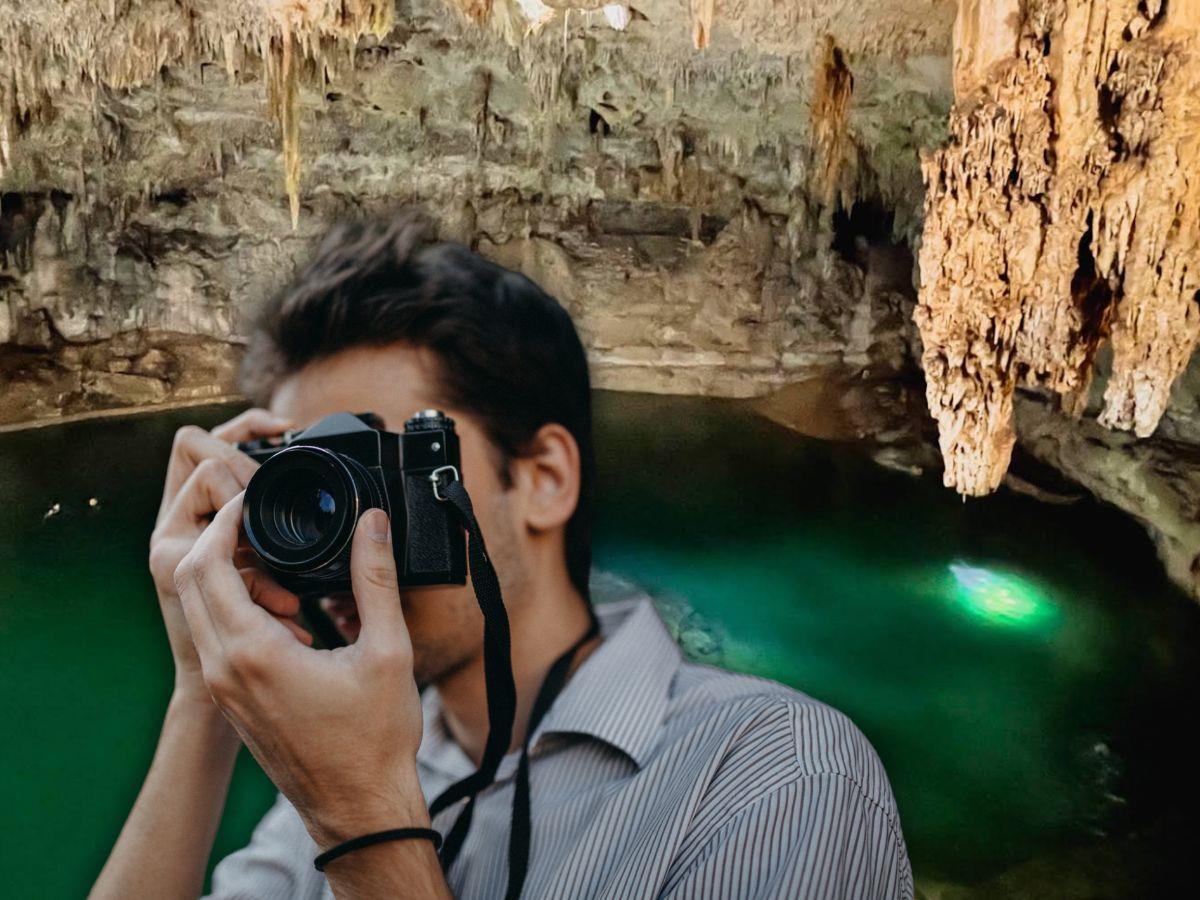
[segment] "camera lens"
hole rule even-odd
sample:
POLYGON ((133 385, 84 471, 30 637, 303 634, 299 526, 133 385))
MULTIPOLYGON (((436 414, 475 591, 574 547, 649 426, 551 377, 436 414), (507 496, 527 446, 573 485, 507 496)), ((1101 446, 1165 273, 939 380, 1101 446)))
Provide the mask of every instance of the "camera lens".
POLYGON ((330 531, 336 521, 337 503, 333 495, 324 486, 298 489, 279 509, 281 516, 278 529, 298 546, 308 546, 316 543, 330 531))
POLYGON ((304 575, 320 580, 336 580, 345 576, 348 563, 349 547, 359 515, 368 507, 384 505, 374 482, 361 464, 349 457, 317 446, 295 445, 279 452, 264 462, 247 487, 243 517, 247 538, 254 550, 270 565, 284 572, 304 575))

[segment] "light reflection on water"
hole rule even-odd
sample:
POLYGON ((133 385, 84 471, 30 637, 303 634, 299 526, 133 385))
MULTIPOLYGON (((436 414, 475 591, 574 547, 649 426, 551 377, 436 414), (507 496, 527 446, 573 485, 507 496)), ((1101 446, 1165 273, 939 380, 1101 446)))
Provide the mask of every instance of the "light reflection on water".
POLYGON ((951 594, 964 610, 991 625, 1029 629, 1048 629, 1057 618, 1057 606, 1045 590, 1031 580, 1015 574, 957 561, 948 566, 956 586, 951 594))

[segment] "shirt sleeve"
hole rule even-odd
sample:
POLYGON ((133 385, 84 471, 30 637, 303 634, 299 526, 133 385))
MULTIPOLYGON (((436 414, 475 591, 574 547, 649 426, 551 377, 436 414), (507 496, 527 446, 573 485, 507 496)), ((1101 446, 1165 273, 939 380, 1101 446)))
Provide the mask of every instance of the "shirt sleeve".
POLYGON ((311 864, 317 849, 294 808, 281 794, 256 827, 249 844, 223 859, 214 869, 209 900, 320 900, 327 881, 311 864))
POLYGON ((812 898, 818 900, 908 900, 914 896, 911 869, 898 823, 892 812, 870 799, 852 780, 841 774, 826 773, 806 776, 779 787, 734 815, 704 846, 679 874, 668 879, 660 900, 730 897, 747 898, 812 898))

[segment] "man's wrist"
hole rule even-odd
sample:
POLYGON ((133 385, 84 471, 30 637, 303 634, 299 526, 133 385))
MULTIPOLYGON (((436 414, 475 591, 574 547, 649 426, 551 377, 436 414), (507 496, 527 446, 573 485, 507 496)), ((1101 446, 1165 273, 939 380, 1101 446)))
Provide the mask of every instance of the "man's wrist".
POLYGON ((423 839, 407 839, 377 844, 359 849, 331 861, 323 871, 335 896, 341 900, 356 900, 386 896, 401 896, 415 900, 432 900, 451 897, 433 843, 423 839))
POLYGON ((168 704, 164 727, 186 724, 190 729, 197 729, 202 740, 210 740, 216 749, 234 757, 241 743, 236 731, 216 706, 205 688, 198 691, 177 684, 168 704))
POLYGON ((401 827, 430 828, 430 817, 414 764, 394 777, 367 790, 343 793, 339 802, 327 804, 323 808, 310 810, 304 817, 311 836, 322 851, 329 849, 343 842, 363 835, 401 827))

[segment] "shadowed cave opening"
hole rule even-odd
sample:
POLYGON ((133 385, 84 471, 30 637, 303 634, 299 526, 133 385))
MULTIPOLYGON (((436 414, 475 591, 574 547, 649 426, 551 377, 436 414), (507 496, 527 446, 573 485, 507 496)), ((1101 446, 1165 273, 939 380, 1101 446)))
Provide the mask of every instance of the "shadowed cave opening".
POLYGON ((840 202, 832 214, 832 236, 830 247, 845 261, 859 266, 863 266, 865 249, 868 245, 884 245, 899 246, 892 238, 895 213, 873 198, 863 198, 855 201, 848 211, 840 202))
POLYGON ((1106 337, 1114 295, 1109 281, 1097 272, 1092 248, 1093 230, 1092 216, 1089 212, 1086 228, 1079 241, 1077 255, 1077 268, 1072 279, 1071 294, 1078 305, 1081 317, 1079 341, 1090 348, 1090 355, 1094 353, 1098 344, 1106 337))
POLYGON ((897 239, 894 234, 895 212, 877 199, 869 197, 856 200, 849 211, 839 203, 831 218, 832 235, 829 247, 840 259, 868 274, 876 291, 899 293, 915 301, 915 260, 911 249, 905 241, 897 239))

